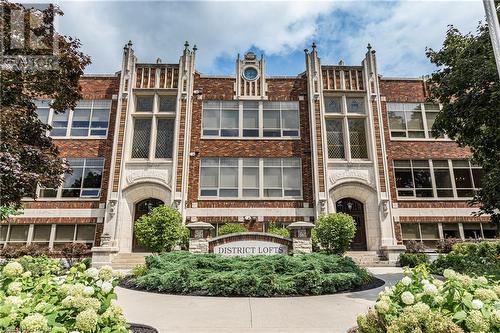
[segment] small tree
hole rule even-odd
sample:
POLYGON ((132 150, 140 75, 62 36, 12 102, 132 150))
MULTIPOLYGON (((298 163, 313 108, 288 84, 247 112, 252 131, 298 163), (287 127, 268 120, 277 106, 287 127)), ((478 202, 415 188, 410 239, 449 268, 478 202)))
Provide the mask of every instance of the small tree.
POLYGON ((347 251, 355 234, 356 228, 354 220, 351 216, 343 213, 333 213, 331 214, 327 214, 320 216, 316 224, 315 231, 319 242, 322 248, 331 254, 342 254, 347 251))
POLYGON ((182 218, 180 213, 175 209, 163 205, 155 208, 149 213, 140 217, 135 223, 135 234, 139 244, 146 247, 150 250, 157 253, 164 252, 171 252, 176 246, 181 244, 185 232, 185 228, 182 223, 182 218))
POLYGON ((272 223, 270 223, 267 231, 268 233, 283 237, 290 237, 290 235, 289 230, 283 227, 281 227, 277 226, 274 222, 272 223))
POLYGON ((236 223, 229 223, 225 224, 218 229, 218 234, 219 236, 236 233, 247 232, 248 230, 243 225, 236 223))

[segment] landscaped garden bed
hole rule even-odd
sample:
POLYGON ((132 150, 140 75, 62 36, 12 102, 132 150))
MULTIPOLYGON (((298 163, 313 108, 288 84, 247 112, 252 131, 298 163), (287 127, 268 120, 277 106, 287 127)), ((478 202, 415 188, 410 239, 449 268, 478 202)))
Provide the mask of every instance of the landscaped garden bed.
POLYGON ((342 256, 317 253, 294 256, 277 255, 267 256, 235 257, 224 257, 213 254, 192 254, 187 252, 179 251, 147 257, 145 266, 140 266, 134 270, 134 274, 122 285, 126 287, 164 293, 190 295, 221 296, 247 296, 260 297, 283 296, 314 295, 329 294, 361 288, 368 285, 372 286, 374 279, 368 271, 355 264, 351 259, 342 256))

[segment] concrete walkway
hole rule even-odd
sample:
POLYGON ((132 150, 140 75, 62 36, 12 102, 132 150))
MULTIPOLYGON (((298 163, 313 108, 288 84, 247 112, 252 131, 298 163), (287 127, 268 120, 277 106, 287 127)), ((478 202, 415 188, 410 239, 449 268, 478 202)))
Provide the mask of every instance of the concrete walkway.
MULTIPOLYGON (((373 305, 382 287, 371 290, 323 296, 275 298, 211 297, 180 296, 150 293, 117 288, 118 304, 122 307, 129 322, 145 324, 155 327, 162 333, 188 333, 215 332, 219 333, 252 332, 309 332, 314 333, 319 332, 344 333, 355 324, 357 315, 366 311, 369 306, 373 305)), ((368 268, 379 278, 387 282, 385 286, 391 285, 403 276, 401 268, 385 267, 368 268)))

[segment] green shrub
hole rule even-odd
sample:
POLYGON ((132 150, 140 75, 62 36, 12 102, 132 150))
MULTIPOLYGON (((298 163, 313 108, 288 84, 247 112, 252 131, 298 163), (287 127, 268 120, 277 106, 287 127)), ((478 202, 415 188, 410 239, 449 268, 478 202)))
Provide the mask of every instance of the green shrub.
POLYGON ((349 258, 345 258, 340 256, 317 253, 292 257, 283 255, 238 257, 224 257, 213 254, 192 254, 188 252, 178 251, 146 257, 146 273, 141 269, 134 272, 135 276, 131 279, 132 284, 139 288, 168 293, 198 295, 223 296, 244 296, 261 297, 295 295, 315 295, 332 293, 353 289, 371 281, 371 275, 364 269, 359 267, 349 258))
POLYGON ((242 224, 234 223, 228 223, 218 228, 218 235, 220 236, 229 234, 247 232, 248 230, 242 224))
POLYGON ((175 209, 163 205, 155 208, 149 213, 140 217, 135 223, 135 234, 137 239, 140 244, 153 252, 167 252, 171 251, 177 246, 181 244, 185 233, 185 228, 182 223, 182 218, 180 213, 175 209))
POLYGON ((290 237, 290 235, 289 230, 283 227, 279 227, 274 223, 270 223, 267 231, 268 233, 283 237, 290 237))
POLYGON ((401 253, 399 257, 400 265, 403 267, 408 267, 412 268, 424 263, 427 264, 429 261, 429 257, 427 254, 423 253, 401 253))
POLYGON ((319 217, 315 229, 318 240, 322 248, 331 254, 342 254, 347 251, 355 234, 356 228, 354 220, 350 215, 342 213, 334 213, 330 214, 326 214, 319 217))
POLYGON ((488 276, 496 280, 500 280, 500 241, 484 241, 482 242, 466 242, 454 244, 451 252, 446 255, 440 255, 431 265, 431 271, 436 274, 443 274, 445 269, 452 269, 458 272, 477 276, 482 275, 488 276))

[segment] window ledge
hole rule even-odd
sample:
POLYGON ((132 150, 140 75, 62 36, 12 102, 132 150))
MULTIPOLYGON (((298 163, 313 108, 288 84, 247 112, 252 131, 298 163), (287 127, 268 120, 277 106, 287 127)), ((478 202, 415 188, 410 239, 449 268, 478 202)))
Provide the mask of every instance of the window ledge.
MULTIPOLYGON (((303 197, 278 198, 217 198, 211 197, 213 198, 207 197, 201 197, 199 196, 197 200, 198 201, 250 201, 303 201, 303 197)), ((232 207, 227 207, 230 208, 232 207)))
POLYGON ((201 136, 200 139, 203 140, 230 140, 234 141, 237 140, 258 141, 264 141, 268 140, 273 141, 297 141, 301 140, 301 137, 211 137, 201 136))
POLYGON ((426 201, 431 202, 435 201, 444 202, 450 202, 465 201, 469 201, 473 199, 472 197, 456 198, 408 198, 399 198, 398 196, 397 201, 404 201, 402 202, 410 201, 426 201))
POLYGON ((69 136, 65 137, 50 137, 54 140, 105 140, 109 137, 105 136, 99 137, 95 136, 83 137, 76 137, 69 136))
POLYGON ((153 160, 143 159, 129 159, 124 163, 127 165, 150 165, 167 164, 171 164, 173 163, 173 159, 171 158, 169 159, 157 159, 153 160))
POLYGON ((443 139, 423 138, 392 138, 391 136, 390 141, 399 142, 414 142, 412 141, 419 142, 455 142, 454 140, 450 139, 443 138, 443 139))
POLYGON ((79 202, 90 202, 95 201, 99 202, 101 198, 39 198, 35 199, 22 199, 23 202, 62 202, 66 201, 79 202))
POLYGON ((348 165, 355 164, 363 164, 363 165, 367 164, 371 164, 374 162, 371 160, 351 160, 335 159, 328 159, 328 163, 331 164, 350 164, 348 165))

